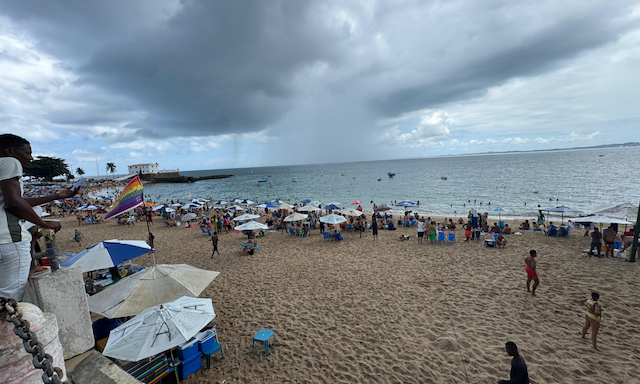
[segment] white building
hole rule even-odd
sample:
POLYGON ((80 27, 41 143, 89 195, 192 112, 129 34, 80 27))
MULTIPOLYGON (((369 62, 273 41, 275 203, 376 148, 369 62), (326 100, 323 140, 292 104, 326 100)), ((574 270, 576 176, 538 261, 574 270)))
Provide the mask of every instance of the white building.
POLYGON ((159 173, 159 165, 156 163, 146 163, 148 164, 143 164, 129 165, 128 168, 129 174, 140 174, 138 173, 147 174, 155 174, 159 173))

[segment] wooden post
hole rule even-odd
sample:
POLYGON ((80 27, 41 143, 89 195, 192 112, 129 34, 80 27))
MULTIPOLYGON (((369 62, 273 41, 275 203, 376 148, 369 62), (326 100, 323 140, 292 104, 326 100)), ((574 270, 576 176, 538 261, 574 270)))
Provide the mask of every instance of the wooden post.
POLYGON ((633 243, 632 244, 632 248, 629 260, 629 262, 635 262, 636 260, 636 254, 638 246, 638 240, 640 232, 640 226, 637 224, 640 224, 640 204, 639 206, 638 213, 635 227, 633 243))

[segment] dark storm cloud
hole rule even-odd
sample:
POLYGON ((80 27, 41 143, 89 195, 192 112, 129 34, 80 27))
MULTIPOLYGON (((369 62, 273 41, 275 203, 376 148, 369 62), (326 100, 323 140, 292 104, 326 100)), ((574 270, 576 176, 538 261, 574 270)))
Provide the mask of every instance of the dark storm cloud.
POLYGON ((98 131, 105 141, 130 141, 140 137, 152 138, 202 136, 270 130, 282 136, 290 134, 292 127, 314 127, 314 133, 331 121, 331 132, 368 131, 378 118, 394 118, 401 114, 475 97, 513 78, 541 74, 586 51, 615 41, 630 28, 628 2, 574 3, 520 3, 508 1, 359 3, 344 1, 184 1, 166 0, 128 1, 3 1, 0 12, 33 39, 38 48, 61 61, 64 68, 75 76, 73 86, 91 90, 79 108, 55 108, 42 114, 53 124, 82 127, 107 126, 114 129, 98 131), (442 35, 428 35, 423 28, 430 25, 442 35), (513 23, 514 12, 520 15, 523 24, 513 23), (375 45, 378 37, 388 45, 382 48, 375 45), (321 95, 315 101, 309 88, 321 95), (317 108, 308 114, 309 104, 317 108), (477 23, 476 30, 465 28, 477 23))
POLYGON ((515 77, 538 75, 558 66, 564 61, 586 51, 617 40, 621 34, 635 26, 631 20, 620 18, 629 12, 627 7, 615 8, 604 2, 600 7, 594 7, 582 15, 562 19, 514 46, 506 46, 490 56, 476 59, 471 55, 465 58, 461 58, 459 64, 449 70, 443 68, 438 77, 410 87, 381 95, 373 99, 373 105, 386 116, 394 116, 408 111, 421 109, 426 107, 435 108, 449 102, 481 96, 491 87, 501 85, 506 81, 515 77))

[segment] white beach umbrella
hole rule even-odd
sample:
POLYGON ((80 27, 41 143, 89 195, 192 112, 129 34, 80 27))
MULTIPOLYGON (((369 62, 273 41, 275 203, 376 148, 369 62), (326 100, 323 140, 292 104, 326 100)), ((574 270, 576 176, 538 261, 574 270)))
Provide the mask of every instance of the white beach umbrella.
POLYGON ((264 230, 268 229, 268 226, 264 224, 254 221, 249 221, 241 225, 234 227, 234 230, 241 231, 252 230, 250 231, 257 230, 264 230))
POLYGON ((337 212, 343 215, 350 216, 355 216, 357 217, 362 216, 363 212, 357 210, 352 208, 344 208, 337 211, 337 212))
POLYGON ((250 214, 247 213, 234 218, 233 220, 236 221, 240 221, 251 220, 255 219, 260 218, 260 215, 250 214))
POLYGON ((226 208, 228 209, 226 210, 233 210, 237 211, 238 210, 243 211, 248 209, 240 206, 235 205, 231 207, 226 208))
POLYGON ((90 205, 86 207, 85 206, 85 210, 94 210, 99 209, 99 207, 95 205, 90 205))
POLYGON ((129 361, 138 361, 172 348, 188 341, 195 335, 215 317, 211 299, 194 298, 185 296, 171 302, 148 308, 130 320, 111 331, 103 355, 118 359, 129 361))
POLYGON ((624 203, 618 205, 598 210, 592 213, 602 215, 609 217, 629 220, 634 220, 637 218, 638 210, 638 206, 630 203, 624 203))
POLYGON ((175 209, 171 208, 166 208, 165 211, 168 212, 175 212, 175 209))
POLYGON ((321 209, 317 207, 310 204, 308 204, 300 208, 298 208, 298 211, 303 212, 313 212, 318 211, 321 209))
POLYGON ((295 213, 292 214, 284 218, 284 221, 287 222, 292 222, 297 221, 304 220, 308 218, 308 215, 295 212, 295 213))
POLYGON ((182 216, 181 220, 183 221, 187 221, 195 219, 198 216, 194 213, 189 213, 183 216, 182 216))
POLYGON ((634 224, 626 220, 600 215, 596 215, 592 216, 580 217, 573 219, 575 222, 584 223, 593 223, 610 224, 614 223, 627 225, 634 224))
POLYGON ((153 208, 152 207, 152 211, 155 211, 153 212, 161 210, 165 208, 164 205, 160 205, 158 206, 157 206, 153 208))
POLYGON ((146 308, 174 300, 183 296, 197 297, 220 273, 196 268, 186 264, 161 264, 146 268, 142 271, 125 277, 119 282, 88 298, 88 303, 90 311, 104 316, 108 318, 117 318, 137 315, 146 308))
POLYGON ((343 216, 338 215, 334 214, 330 214, 325 216, 324 216, 319 219, 322 222, 328 224, 339 224, 347 221, 347 219, 343 216))
POLYGON ((278 210, 279 209, 292 209, 295 207, 292 205, 287 203, 281 202, 277 205, 278 210))
POLYGON ((183 205, 179 203, 175 203, 170 206, 176 207, 179 207, 183 205))

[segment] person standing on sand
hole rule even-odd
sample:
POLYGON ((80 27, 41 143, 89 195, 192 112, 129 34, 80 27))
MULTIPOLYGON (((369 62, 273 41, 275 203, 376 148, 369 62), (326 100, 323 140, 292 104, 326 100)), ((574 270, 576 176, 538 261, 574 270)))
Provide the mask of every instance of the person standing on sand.
POLYGON ((372 230, 373 240, 376 241, 378 240, 378 226, 376 218, 374 212, 374 215, 372 217, 372 230))
POLYGON ((216 252, 218 252, 218 255, 220 255, 218 248, 218 239, 217 232, 214 231, 209 240, 210 241, 212 242, 213 249, 211 257, 212 260, 215 253, 216 252))
POLYGON ((465 238, 466 238, 465 242, 468 242, 469 240, 472 236, 472 225, 470 220, 462 226, 464 230, 465 234, 465 238))
POLYGON ((539 284, 539 281, 536 268, 536 263, 535 259, 537 256, 537 252, 534 250, 530 250, 530 254, 525 260, 526 268, 525 268, 527 275, 527 291, 532 293, 533 296, 535 296, 535 292, 539 284), (534 288, 530 289, 530 284, 533 279, 534 282, 533 287, 534 288))
POLYGON ((497 384, 530 384, 527 367, 523 357, 519 355, 516 344, 513 342, 507 342, 505 346, 507 351, 508 355, 513 357, 511 364, 510 376, 510 380, 499 380, 497 384))
POLYGON ((603 239, 605 242, 605 257, 614 257, 613 253, 614 247, 614 243, 616 239, 618 233, 614 230, 613 225, 610 225, 607 229, 602 235, 603 239))
POLYGON ((418 244, 422 244, 423 243, 424 233, 424 223, 421 219, 417 224, 417 230, 418 244))
POLYGON ((600 305, 598 303, 599 295, 600 294, 596 292, 592 292, 591 299, 587 299, 577 300, 578 304, 585 305, 587 309, 585 317, 586 321, 585 325, 582 331, 582 336, 583 340, 590 327, 592 331, 592 337, 593 348, 599 351, 596 345, 597 340, 597 336, 601 322, 601 317, 602 317, 600 305))

